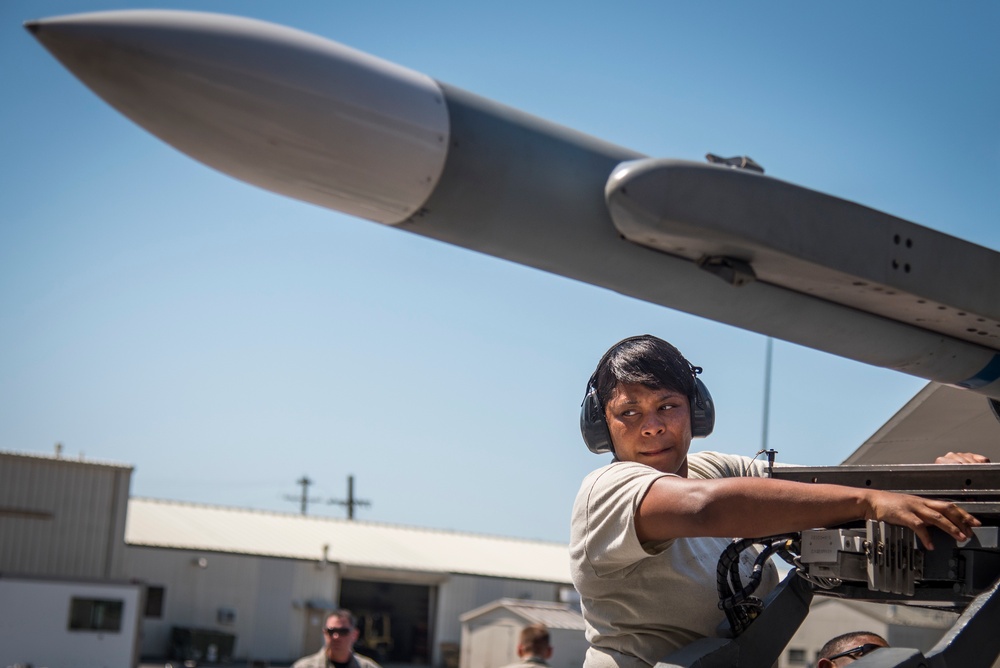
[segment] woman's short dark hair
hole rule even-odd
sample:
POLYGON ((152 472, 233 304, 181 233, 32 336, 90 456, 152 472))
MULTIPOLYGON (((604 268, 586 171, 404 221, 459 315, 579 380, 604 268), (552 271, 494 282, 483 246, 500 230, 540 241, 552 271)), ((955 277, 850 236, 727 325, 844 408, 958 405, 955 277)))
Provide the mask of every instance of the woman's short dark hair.
POLYGON ((602 406, 607 405, 617 384, 641 384, 652 389, 662 388, 683 394, 690 399, 695 395, 694 368, 673 345, 653 335, 643 335, 624 339, 617 343, 606 352, 595 370, 592 382, 602 406))

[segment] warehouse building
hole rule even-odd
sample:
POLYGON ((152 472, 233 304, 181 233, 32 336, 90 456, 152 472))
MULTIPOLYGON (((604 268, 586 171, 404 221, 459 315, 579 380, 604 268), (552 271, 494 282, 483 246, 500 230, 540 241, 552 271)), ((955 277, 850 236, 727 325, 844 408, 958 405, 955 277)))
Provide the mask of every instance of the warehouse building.
POLYGON ((285 660, 316 651, 323 644, 322 630, 328 610, 345 606, 360 616, 364 648, 385 661, 445 665, 456 657, 461 635, 460 614, 503 597, 555 602, 572 590, 566 545, 363 522, 144 499, 131 499, 126 534, 130 575, 147 583, 161 607, 146 611, 142 655, 154 656, 169 644, 173 629, 181 625, 224 632, 235 637, 235 655, 250 660, 285 660))
POLYGON ((461 634, 460 615, 497 599, 508 598, 555 602, 572 598, 566 544, 147 499, 129 499, 130 466, 0 451, 0 583, 4 620, 17 619, 24 628, 47 629, 34 640, 9 625, 0 630, 0 664, 71 665, 60 657, 93 656, 94 665, 133 665, 138 657, 286 663, 320 648, 326 612, 346 606, 360 615, 363 650, 388 662, 457 666, 461 634), (87 617, 81 629, 73 615, 87 617))
POLYGON ((0 665, 39 665, 54 668, 78 665, 133 666, 138 656, 143 587, 127 578, 124 533, 131 467, 114 464, 0 452, 0 665))

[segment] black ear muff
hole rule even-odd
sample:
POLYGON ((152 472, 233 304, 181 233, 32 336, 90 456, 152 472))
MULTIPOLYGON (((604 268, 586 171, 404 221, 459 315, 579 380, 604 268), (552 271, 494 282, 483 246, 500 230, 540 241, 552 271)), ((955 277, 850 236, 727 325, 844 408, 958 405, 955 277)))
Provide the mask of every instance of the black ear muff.
MULTIPOLYGON (((583 439, 590 450, 597 454, 614 451, 604 411, 597 394, 592 378, 581 406, 580 427, 583 439)), ((699 378, 695 377, 695 394, 690 400, 691 416, 691 430, 693 438, 701 438, 709 436, 714 429, 715 417, 715 409, 711 395, 706 386, 699 378)))
POLYGON ((587 392, 581 405, 580 426, 582 437, 589 449, 593 452, 599 454, 613 451, 612 443, 605 415, 592 379, 588 386, 587 392))
POLYGON ((715 410, 712 398, 706 386, 699 378, 695 377, 695 395, 690 399, 691 409, 691 425, 692 437, 696 438, 709 436, 713 431, 715 420, 715 410))

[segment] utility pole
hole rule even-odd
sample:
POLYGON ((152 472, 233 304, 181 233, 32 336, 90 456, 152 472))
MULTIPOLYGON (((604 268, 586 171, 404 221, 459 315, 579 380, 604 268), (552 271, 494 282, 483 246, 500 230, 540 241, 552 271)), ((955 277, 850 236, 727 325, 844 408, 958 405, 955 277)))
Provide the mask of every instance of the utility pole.
POLYGON ((768 449, 769 413, 771 386, 772 355, 773 353, 773 339, 767 336, 766 345, 765 374, 764 395, 761 451, 765 453, 768 449))
POLYGON ((354 510, 355 506, 362 506, 367 507, 372 504, 367 500, 358 500, 354 498, 354 479, 353 475, 348 475, 348 485, 347 500, 330 499, 327 503, 331 505, 339 505, 346 506, 347 510, 347 516, 349 520, 354 520, 354 510))
POLYGON ((766 454, 768 462, 768 476, 772 475, 774 462, 777 451, 769 447, 768 442, 771 384, 771 380, 773 349, 773 339, 767 336, 766 347, 765 376, 764 399, 762 427, 762 437, 761 448, 758 454, 766 454))
POLYGON ((307 506, 309 502, 318 502, 323 499, 317 498, 308 498, 308 487, 314 482, 305 475, 295 482, 303 487, 300 496, 285 495, 285 499, 291 501, 300 501, 300 512, 303 516, 307 514, 307 506))

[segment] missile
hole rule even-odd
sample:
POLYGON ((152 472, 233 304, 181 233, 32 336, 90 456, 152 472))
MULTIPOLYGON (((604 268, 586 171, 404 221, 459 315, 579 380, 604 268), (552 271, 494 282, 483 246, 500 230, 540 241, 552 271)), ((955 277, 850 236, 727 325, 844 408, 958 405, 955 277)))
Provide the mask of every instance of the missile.
POLYGON ((253 19, 196 12, 131 10, 72 15, 28 22, 25 27, 75 76, 125 116, 190 157, 233 177, 280 194, 629 295, 633 297, 852 359, 1000 398, 1000 253, 854 203, 754 172, 716 164, 653 158, 544 120, 318 36, 253 19))

